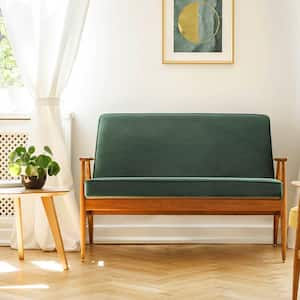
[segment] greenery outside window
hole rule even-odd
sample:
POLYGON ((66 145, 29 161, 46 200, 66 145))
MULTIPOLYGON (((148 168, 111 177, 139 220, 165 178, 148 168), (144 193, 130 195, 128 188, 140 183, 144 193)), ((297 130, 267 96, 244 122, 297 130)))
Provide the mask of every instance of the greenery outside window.
POLYGON ((15 58, 14 57, 12 49, 8 39, 4 22, 4 19, 0 10, 0 87, 4 88, 12 86, 19 87, 23 86, 20 75, 15 58))
POLYGON ((0 11, 0 104, 0 118, 3 117, 10 116, 13 114, 29 114, 32 110, 32 99, 27 91, 24 87, 13 51, 7 35, 5 24, 5 19, 2 15, 1 8, 0 11))

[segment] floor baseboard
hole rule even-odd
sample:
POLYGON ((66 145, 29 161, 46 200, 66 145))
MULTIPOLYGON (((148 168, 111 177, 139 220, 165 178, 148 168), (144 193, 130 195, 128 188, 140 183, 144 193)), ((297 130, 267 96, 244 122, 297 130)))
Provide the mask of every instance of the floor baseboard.
MULTIPOLYGON (((95 224, 94 229, 94 239, 95 243, 112 244, 127 244, 131 243, 138 244, 155 244, 159 243, 163 244, 168 243, 188 243, 233 244, 272 244, 273 231, 272 224, 222 224, 176 224, 172 223, 168 224, 143 224, 95 224)), ((9 217, 7 220, 1 220, 0 225, 0 245, 9 245, 12 231, 12 221, 9 217)), ((289 237, 291 247, 293 238, 289 237)))
POLYGON ((164 224, 160 225, 159 224, 154 226, 144 225, 95 225, 94 230, 94 239, 96 243, 181 243, 234 243, 257 244, 271 244, 272 242, 273 230, 271 226, 240 226, 236 225, 232 226, 226 225, 199 225, 195 224, 189 225, 176 225, 172 224, 168 225, 164 224))

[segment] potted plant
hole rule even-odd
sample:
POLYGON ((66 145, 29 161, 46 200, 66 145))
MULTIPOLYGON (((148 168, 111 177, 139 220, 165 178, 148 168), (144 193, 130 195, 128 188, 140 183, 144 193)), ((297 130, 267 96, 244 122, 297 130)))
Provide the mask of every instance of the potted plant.
POLYGON ((13 176, 21 176, 22 182, 26 189, 39 189, 43 187, 46 181, 47 175, 52 176, 57 175, 60 171, 60 167, 58 163, 52 159, 53 154, 51 150, 47 145, 43 147, 44 152, 38 155, 34 155, 35 151, 35 147, 31 146, 27 148, 20 146, 13 151, 9 154, 9 164, 8 162, 9 173, 13 176))

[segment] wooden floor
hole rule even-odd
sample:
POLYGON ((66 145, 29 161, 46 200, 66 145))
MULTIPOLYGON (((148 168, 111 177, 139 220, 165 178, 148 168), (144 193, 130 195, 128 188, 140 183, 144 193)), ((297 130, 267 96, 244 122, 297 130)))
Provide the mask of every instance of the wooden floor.
POLYGON ((67 253, 71 270, 62 272, 55 252, 25 251, 25 262, 19 262, 17 258, 17 252, 6 247, 0 247, 1 258, 0 263, 0 300, 29 299, 101 299, 118 299, 122 300, 131 299, 154 299, 223 300, 284 300, 291 299, 292 251, 288 250, 288 255, 286 264, 281 263, 280 248, 274 248, 269 245, 121 245, 96 245, 87 249, 87 258, 85 263, 80 262, 79 253, 67 253))

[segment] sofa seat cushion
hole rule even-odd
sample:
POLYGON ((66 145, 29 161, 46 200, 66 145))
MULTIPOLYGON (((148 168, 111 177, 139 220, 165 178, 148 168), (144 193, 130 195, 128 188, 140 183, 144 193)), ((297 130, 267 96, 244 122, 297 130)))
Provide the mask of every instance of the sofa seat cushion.
POLYGON ((280 181, 270 178, 245 178, 223 177, 101 177, 94 178, 85 182, 85 195, 87 198, 100 197, 119 197, 125 196, 139 197, 137 196, 154 197, 205 197, 251 197, 280 198, 282 193, 282 185, 280 181))

